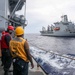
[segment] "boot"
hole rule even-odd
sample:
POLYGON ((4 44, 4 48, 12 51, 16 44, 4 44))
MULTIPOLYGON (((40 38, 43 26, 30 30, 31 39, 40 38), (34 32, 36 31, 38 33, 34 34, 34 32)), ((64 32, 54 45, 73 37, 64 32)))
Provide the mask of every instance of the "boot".
POLYGON ((8 71, 6 71, 5 70, 4 75, 8 75, 8 71))

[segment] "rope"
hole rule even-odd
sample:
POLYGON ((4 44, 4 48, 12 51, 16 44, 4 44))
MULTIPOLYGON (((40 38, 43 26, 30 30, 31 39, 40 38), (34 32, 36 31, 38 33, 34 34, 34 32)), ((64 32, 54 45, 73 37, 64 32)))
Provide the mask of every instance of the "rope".
MULTIPOLYGON (((66 58, 73 60, 75 60, 75 58, 71 57, 70 57, 63 55, 56 53, 55 53, 51 51, 47 51, 47 52, 51 53, 52 54, 53 54, 66 58)), ((37 47, 37 46, 30 43, 31 45, 36 47, 40 49, 45 51, 46 50, 40 47, 37 47)))

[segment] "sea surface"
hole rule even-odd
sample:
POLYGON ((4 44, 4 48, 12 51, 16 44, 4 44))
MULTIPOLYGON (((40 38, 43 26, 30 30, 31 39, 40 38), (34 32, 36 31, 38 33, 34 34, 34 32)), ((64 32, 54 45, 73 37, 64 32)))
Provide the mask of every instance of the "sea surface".
POLYGON ((30 47, 30 52, 33 57, 38 64, 41 65, 41 66, 46 73, 48 73, 48 75, 75 75, 75 37, 54 37, 46 36, 42 36, 39 34, 26 34, 25 36, 25 40, 26 38, 28 42, 30 47))
POLYGON ((25 39, 27 39, 30 46, 32 46, 30 45, 34 46, 38 48, 41 48, 47 51, 52 51, 57 52, 61 54, 75 54, 75 37, 54 37, 46 36, 42 36, 39 34, 25 34, 25 39))

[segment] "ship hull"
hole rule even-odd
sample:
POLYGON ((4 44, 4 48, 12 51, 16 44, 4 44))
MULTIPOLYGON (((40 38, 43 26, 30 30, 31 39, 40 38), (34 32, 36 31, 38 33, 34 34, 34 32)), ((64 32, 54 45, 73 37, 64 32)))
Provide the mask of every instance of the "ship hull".
POLYGON ((41 35, 44 36, 53 36, 62 37, 60 36, 66 37, 64 36, 69 37, 74 37, 75 35, 75 31, 74 33, 72 32, 41 32, 41 35))

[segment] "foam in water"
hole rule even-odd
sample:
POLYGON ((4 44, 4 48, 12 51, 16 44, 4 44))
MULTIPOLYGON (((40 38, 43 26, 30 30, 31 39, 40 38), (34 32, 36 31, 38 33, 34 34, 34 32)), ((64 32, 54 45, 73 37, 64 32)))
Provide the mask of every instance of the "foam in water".
MULTIPOLYGON (((41 64, 41 67, 42 65, 44 69, 47 69, 44 71, 46 71, 53 75, 75 75, 74 70, 75 72, 75 60, 70 59, 56 55, 59 53, 57 53, 53 54, 55 53, 50 53, 46 51, 44 51, 35 47, 30 47, 30 51, 32 55, 39 64, 41 64), (47 66, 48 69, 45 68, 47 66)), ((74 58, 74 56, 67 55, 63 55, 65 56, 74 58)))

